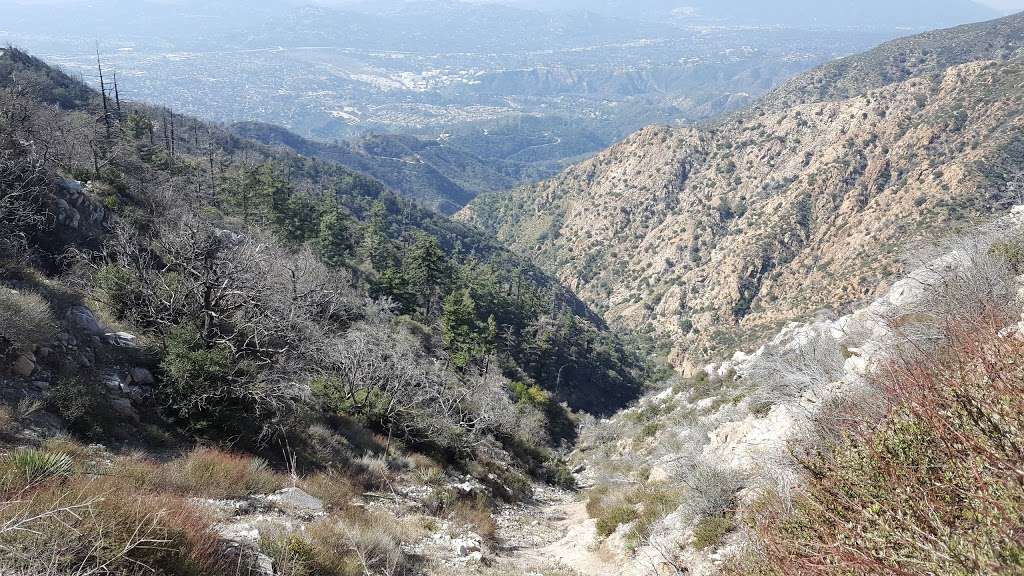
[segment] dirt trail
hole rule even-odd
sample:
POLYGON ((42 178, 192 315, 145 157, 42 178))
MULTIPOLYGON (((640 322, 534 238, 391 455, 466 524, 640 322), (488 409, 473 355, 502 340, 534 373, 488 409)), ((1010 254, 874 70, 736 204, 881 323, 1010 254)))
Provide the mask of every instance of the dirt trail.
POLYGON ((500 534, 504 542, 512 544, 499 550, 499 559, 526 574, 538 573, 545 568, 560 565, 570 568, 583 576, 627 576, 611 553, 594 545, 597 541, 596 520, 589 518, 584 502, 578 500, 571 494, 559 492, 542 494, 534 505, 514 509, 502 514, 500 534))

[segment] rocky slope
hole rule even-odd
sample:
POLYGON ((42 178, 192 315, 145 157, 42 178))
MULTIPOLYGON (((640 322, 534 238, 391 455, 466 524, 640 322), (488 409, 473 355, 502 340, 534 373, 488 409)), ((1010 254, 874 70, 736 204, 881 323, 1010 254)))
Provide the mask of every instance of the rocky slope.
POLYGON ((888 42, 870 51, 840 59, 794 78, 769 95, 755 110, 781 110, 800 103, 849 98, 880 87, 918 75, 939 73, 951 66, 979 60, 1006 60, 1021 52, 1024 47, 1024 14, 1017 14, 1005 18, 929 32, 888 42))
MULTIPOLYGON (((899 271, 898 247, 956 224, 989 218, 1012 204, 1021 167, 1022 84, 1024 61, 1013 57, 1024 19, 1015 16, 970 29, 971 44, 961 44, 962 28, 903 42, 907 45, 929 45, 934 65, 911 68, 900 77, 856 78, 850 67, 836 74, 827 67, 798 79, 757 107, 708 127, 680 129, 649 127, 604 153, 548 181, 507 194, 483 195, 457 217, 479 225, 541 262, 613 323, 670 340, 674 364, 691 369, 710 357, 733 349, 740 340, 753 343, 781 324, 824 307, 840 308, 871 296, 882 281, 899 271), (849 82, 834 81, 835 91, 815 93, 816 79, 837 75, 849 82), (977 58, 1007 58, 946 65, 977 58), (845 91, 865 90, 850 98, 845 91)), ((879 53, 902 53, 890 45, 879 53)), ((856 61, 872 62, 878 57, 869 55, 856 61)))
MULTIPOLYGON (((856 436, 856 424, 874 422, 886 412, 890 399, 877 376, 913 356, 941 346, 948 322, 967 324, 987 304, 1006 308, 1008 321, 1000 325, 999 339, 1019 339, 1023 331, 1019 306, 1024 277, 1014 265, 1001 260, 1005 246, 1017 246, 1024 228, 1024 206, 1017 206, 1011 213, 961 238, 922 249, 908 264, 909 272, 873 301, 844 315, 822 314, 808 321, 790 323, 753 351, 736 351, 731 358, 701 367, 695 376, 645 398, 635 406, 586 430, 577 453, 586 470, 582 482, 592 488, 588 510, 599 511, 597 522, 611 522, 604 538, 592 536, 588 548, 616 560, 623 574, 718 574, 730 565, 730 558, 744 554, 752 534, 740 519, 768 492, 787 498, 799 492, 813 468, 796 454, 828 453, 840 431, 856 436), (661 492, 660 513, 654 517, 604 513, 592 502, 629 490, 626 503, 648 507, 655 501, 643 495, 661 492), (709 541, 701 531, 717 513, 729 520, 709 541), (707 504, 719 498, 729 505, 714 511, 707 504)), ((728 574, 775 574, 762 565, 756 573, 732 567, 728 574)))

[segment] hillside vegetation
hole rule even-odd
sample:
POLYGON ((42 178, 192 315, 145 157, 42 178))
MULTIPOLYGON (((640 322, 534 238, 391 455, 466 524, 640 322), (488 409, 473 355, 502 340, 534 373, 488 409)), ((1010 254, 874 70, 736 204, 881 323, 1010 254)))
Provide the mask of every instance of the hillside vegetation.
POLYGON ((753 344, 784 323, 823 308, 839 309, 873 295, 880 282, 901 270, 895 256, 900 247, 934 231, 992 217, 1016 202, 1021 176, 1022 60, 1013 56, 1024 19, 1011 18, 900 41, 877 52, 824 67, 794 81, 760 105, 705 128, 671 129, 651 126, 604 153, 548 181, 506 194, 484 194, 458 215, 461 220, 477 224, 529 255, 568 285, 613 324, 645 332, 669 344, 674 364, 689 370, 744 343, 753 344), (880 73, 879 59, 905 62, 905 73, 864 78, 861 73, 880 73), (899 47, 927 45, 931 64, 918 67, 912 52, 899 47), (995 59, 947 65, 977 57, 995 59), (829 90, 815 90, 818 80, 829 90))
POLYGON ((225 574, 243 564, 263 574, 269 561, 288 574, 397 574, 413 564, 398 547, 410 539, 396 527, 407 512, 355 513, 353 498, 366 490, 413 491, 409 505, 437 522, 413 531, 417 539, 470 527, 485 538, 494 531, 490 513, 496 501, 529 499, 533 481, 572 486, 559 446, 575 439, 577 410, 609 414, 638 396, 646 366, 566 289, 479 233, 398 197, 381 183, 338 166, 267 148, 171 111, 102 98, 98 93, 17 49, 0 50, 0 435, 6 453, 0 466, 0 569, 21 574, 225 574), (245 515, 268 515, 272 527, 242 525, 245 515))
POLYGON ((443 214, 451 214, 462 208, 481 192, 494 192, 511 188, 522 182, 537 180, 550 175, 555 171, 524 163, 510 162, 495 158, 480 158, 460 148, 437 141, 429 141, 412 136, 392 135, 379 135, 367 136, 348 142, 329 144, 307 140, 278 127, 260 123, 237 123, 230 128, 234 134, 273 146, 280 146, 295 153, 336 163, 379 180, 393 190, 443 214))

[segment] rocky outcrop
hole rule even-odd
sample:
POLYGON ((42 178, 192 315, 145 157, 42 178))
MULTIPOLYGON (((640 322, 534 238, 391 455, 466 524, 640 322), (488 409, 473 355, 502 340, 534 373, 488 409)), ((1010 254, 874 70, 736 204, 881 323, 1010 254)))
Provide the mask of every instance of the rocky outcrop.
POLYGON ((50 193, 43 199, 48 219, 47 231, 35 239, 42 246, 55 249, 70 245, 87 246, 95 246, 113 223, 113 214, 104 204, 101 197, 106 192, 90 184, 72 180, 59 180, 52 187, 50 193))

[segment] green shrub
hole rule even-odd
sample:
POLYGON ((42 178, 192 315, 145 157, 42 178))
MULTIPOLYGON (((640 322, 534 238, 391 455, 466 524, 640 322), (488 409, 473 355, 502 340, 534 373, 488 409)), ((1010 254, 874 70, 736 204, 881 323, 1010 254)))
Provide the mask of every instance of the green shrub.
POLYGON ((56 411, 64 420, 69 430, 89 438, 104 438, 114 429, 115 420, 109 399, 94 374, 87 372, 77 374, 64 374, 56 382, 53 389, 53 401, 56 411))
POLYGON ((667 484, 640 485, 627 497, 627 501, 641 509, 637 518, 626 537, 628 543, 632 546, 642 545, 650 537, 652 528, 656 523, 677 510, 682 502, 685 493, 667 484))
POLYGON ((551 403, 551 397, 550 393, 544 390, 539 386, 535 384, 528 384, 518 381, 514 381, 509 384, 510 389, 517 402, 529 405, 537 408, 544 409, 551 403))
POLYGON ((599 536, 606 537, 615 532, 619 526, 632 522, 639 517, 638 511, 632 505, 619 505, 603 510, 597 519, 596 528, 599 536))
POLYGON ((0 287, 0 348, 13 349, 20 352, 28 353, 33 352, 36 347, 52 341, 56 337, 57 323, 48 304, 42 297, 36 294, 16 291, 0 287))
POLYGON ((887 392, 894 407, 882 422, 845 434, 846 440, 829 453, 805 460, 810 480, 805 492, 797 498, 791 514, 780 504, 759 515, 759 532, 768 545, 775 566, 782 573, 805 573, 825 576, 855 574, 924 575, 1024 574, 1024 556, 1020 539, 1020 518, 1024 517, 1024 489, 1020 467, 1020 447, 1024 445, 1024 342, 997 335, 1004 323, 985 316, 980 321, 952 326, 947 346, 931 354, 896 361, 880 373, 878 386, 887 392))
POLYGON ((1019 274, 1024 272, 1024 242, 1022 238, 1018 240, 997 243, 992 245, 991 250, 992 255, 1004 261, 1015 274, 1019 274))
POLYGON ((700 520, 694 529, 694 535, 693 546, 698 550, 704 550, 715 547, 721 544, 727 534, 735 529, 735 523, 733 518, 729 517, 707 517, 700 520))
POLYGON ((115 318, 121 319, 130 318, 134 310, 141 306, 143 299, 142 292, 137 280, 130 270, 114 264, 106 264, 97 271, 95 279, 96 284, 102 295, 103 300, 115 318))
POLYGON ((243 375, 231 349, 225 345, 206 345, 201 338, 198 330, 190 326, 177 326, 171 330, 164 342, 165 351, 160 366, 163 375, 161 392, 171 409, 179 415, 189 428, 197 432, 224 430, 234 431, 248 419, 246 407, 239 404, 236 400, 241 391, 239 380, 243 375))

